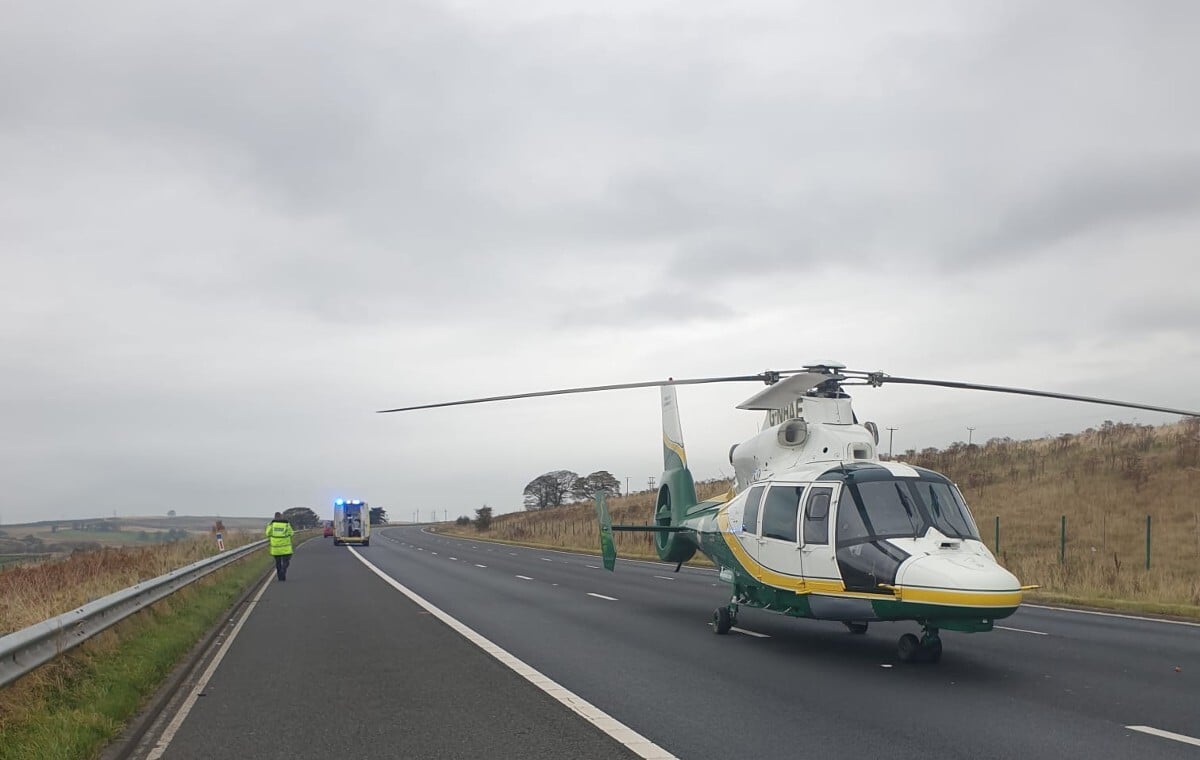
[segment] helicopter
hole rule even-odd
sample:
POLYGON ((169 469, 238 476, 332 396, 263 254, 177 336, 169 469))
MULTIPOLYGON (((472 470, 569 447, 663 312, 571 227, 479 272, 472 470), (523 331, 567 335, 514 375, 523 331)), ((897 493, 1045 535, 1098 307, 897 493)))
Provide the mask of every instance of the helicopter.
POLYGON ((594 495, 604 568, 613 571, 616 559, 614 532, 651 532, 659 560, 681 566, 700 552, 717 567, 719 579, 731 587, 730 601, 712 612, 712 631, 726 635, 736 624, 741 606, 802 618, 840 622, 853 634, 865 634, 873 621, 911 621, 921 625, 921 636, 904 632, 896 646, 900 662, 939 662, 943 652, 940 630, 983 633, 1018 610, 1024 593, 1038 587, 1024 584, 999 564, 983 541, 961 491, 941 473, 878 456, 879 425, 858 421, 846 387, 897 384, 923 385, 1055 398, 1191 416, 1200 412, 1030 389, 893 376, 885 373, 848 370, 841 363, 827 362, 800 368, 737 376, 679 379, 549 390, 380 410, 387 413, 557 395, 659 386, 661 394, 664 471, 660 477, 651 525, 612 525, 603 490, 594 495), (728 451, 734 474, 731 490, 715 499, 698 500, 684 445, 676 389, 680 385, 757 381, 767 385, 736 408, 766 413, 759 433, 728 451))

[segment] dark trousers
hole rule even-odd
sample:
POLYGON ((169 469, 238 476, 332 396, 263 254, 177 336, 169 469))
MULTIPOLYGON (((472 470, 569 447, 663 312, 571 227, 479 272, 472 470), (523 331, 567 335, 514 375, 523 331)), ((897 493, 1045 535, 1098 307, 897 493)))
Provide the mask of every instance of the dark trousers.
POLYGON ((282 581, 286 580, 287 569, 290 562, 291 556, 289 553, 284 555, 274 555, 275 565, 278 580, 282 581))

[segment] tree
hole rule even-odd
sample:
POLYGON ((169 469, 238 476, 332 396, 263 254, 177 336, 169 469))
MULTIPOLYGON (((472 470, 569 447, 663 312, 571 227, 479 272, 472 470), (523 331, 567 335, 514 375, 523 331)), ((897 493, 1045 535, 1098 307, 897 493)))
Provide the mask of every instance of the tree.
POLYGON ((572 487, 572 494, 576 499, 583 500, 594 498, 596 493, 603 491, 610 496, 620 496, 620 483, 612 474, 606 471, 596 471, 584 477, 578 477, 572 487))
POLYGON ((172 509, 167 511, 167 515, 169 518, 173 518, 177 516, 176 510, 172 509))
POLYGON ((465 526, 471 524, 471 518, 465 515, 461 515, 456 519, 455 524, 459 526, 465 526))
POLYGON ((314 528, 318 526, 320 520, 317 514, 310 509, 305 507, 293 507, 282 512, 283 518, 289 522, 296 529, 314 528))
POLYGON ((388 523, 388 517, 385 509, 381 507, 371 507, 369 510, 369 521, 372 526, 385 525, 388 523))
POLYGON ((492 520, 492 508, 486 505, 476 510, 475 528, 479 531, 485 531, 490 527, 492 520))
POLYGON ((527 510, 538 510, 553 507, 559 507, 571 500, 573 486, 579 477, 576 473, 565 470, 558 470, 541 475, 525 486, 524 493, 524 501, 527 510))

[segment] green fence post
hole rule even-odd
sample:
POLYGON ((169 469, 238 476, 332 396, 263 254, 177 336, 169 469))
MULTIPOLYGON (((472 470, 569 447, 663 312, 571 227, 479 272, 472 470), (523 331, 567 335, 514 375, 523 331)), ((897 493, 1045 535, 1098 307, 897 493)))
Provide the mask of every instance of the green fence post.
POLYGON ((1145 566, 1146 570, 1149 570, 1151 565, 1151 515, 1146 515, 1146 541, 1145 566))
POLYGON ((995 530, 994 534, 995 538, 995 553, 998 557, 1000 553, 1000 515, 995 515, 995 530))
POLYGON ((1065 544, 1066 522, 1066 516, 1062 514, 1061 519, 1060 542, 1060 564, 1065 564, 1065 544))

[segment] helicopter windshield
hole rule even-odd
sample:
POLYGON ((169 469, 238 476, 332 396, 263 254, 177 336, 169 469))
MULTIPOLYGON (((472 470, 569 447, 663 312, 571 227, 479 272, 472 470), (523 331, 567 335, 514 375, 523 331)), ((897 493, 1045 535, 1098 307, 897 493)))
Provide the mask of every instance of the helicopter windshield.
POLYGON ((947 482, 906 479, 876 480, 847 484, 853 501, 842 498, 837 521, 837 539, 839 546, 884 538, 923 537, 931 527, 948 537, 979 540, 978 531, 964 503, 954 487, 947 482))

